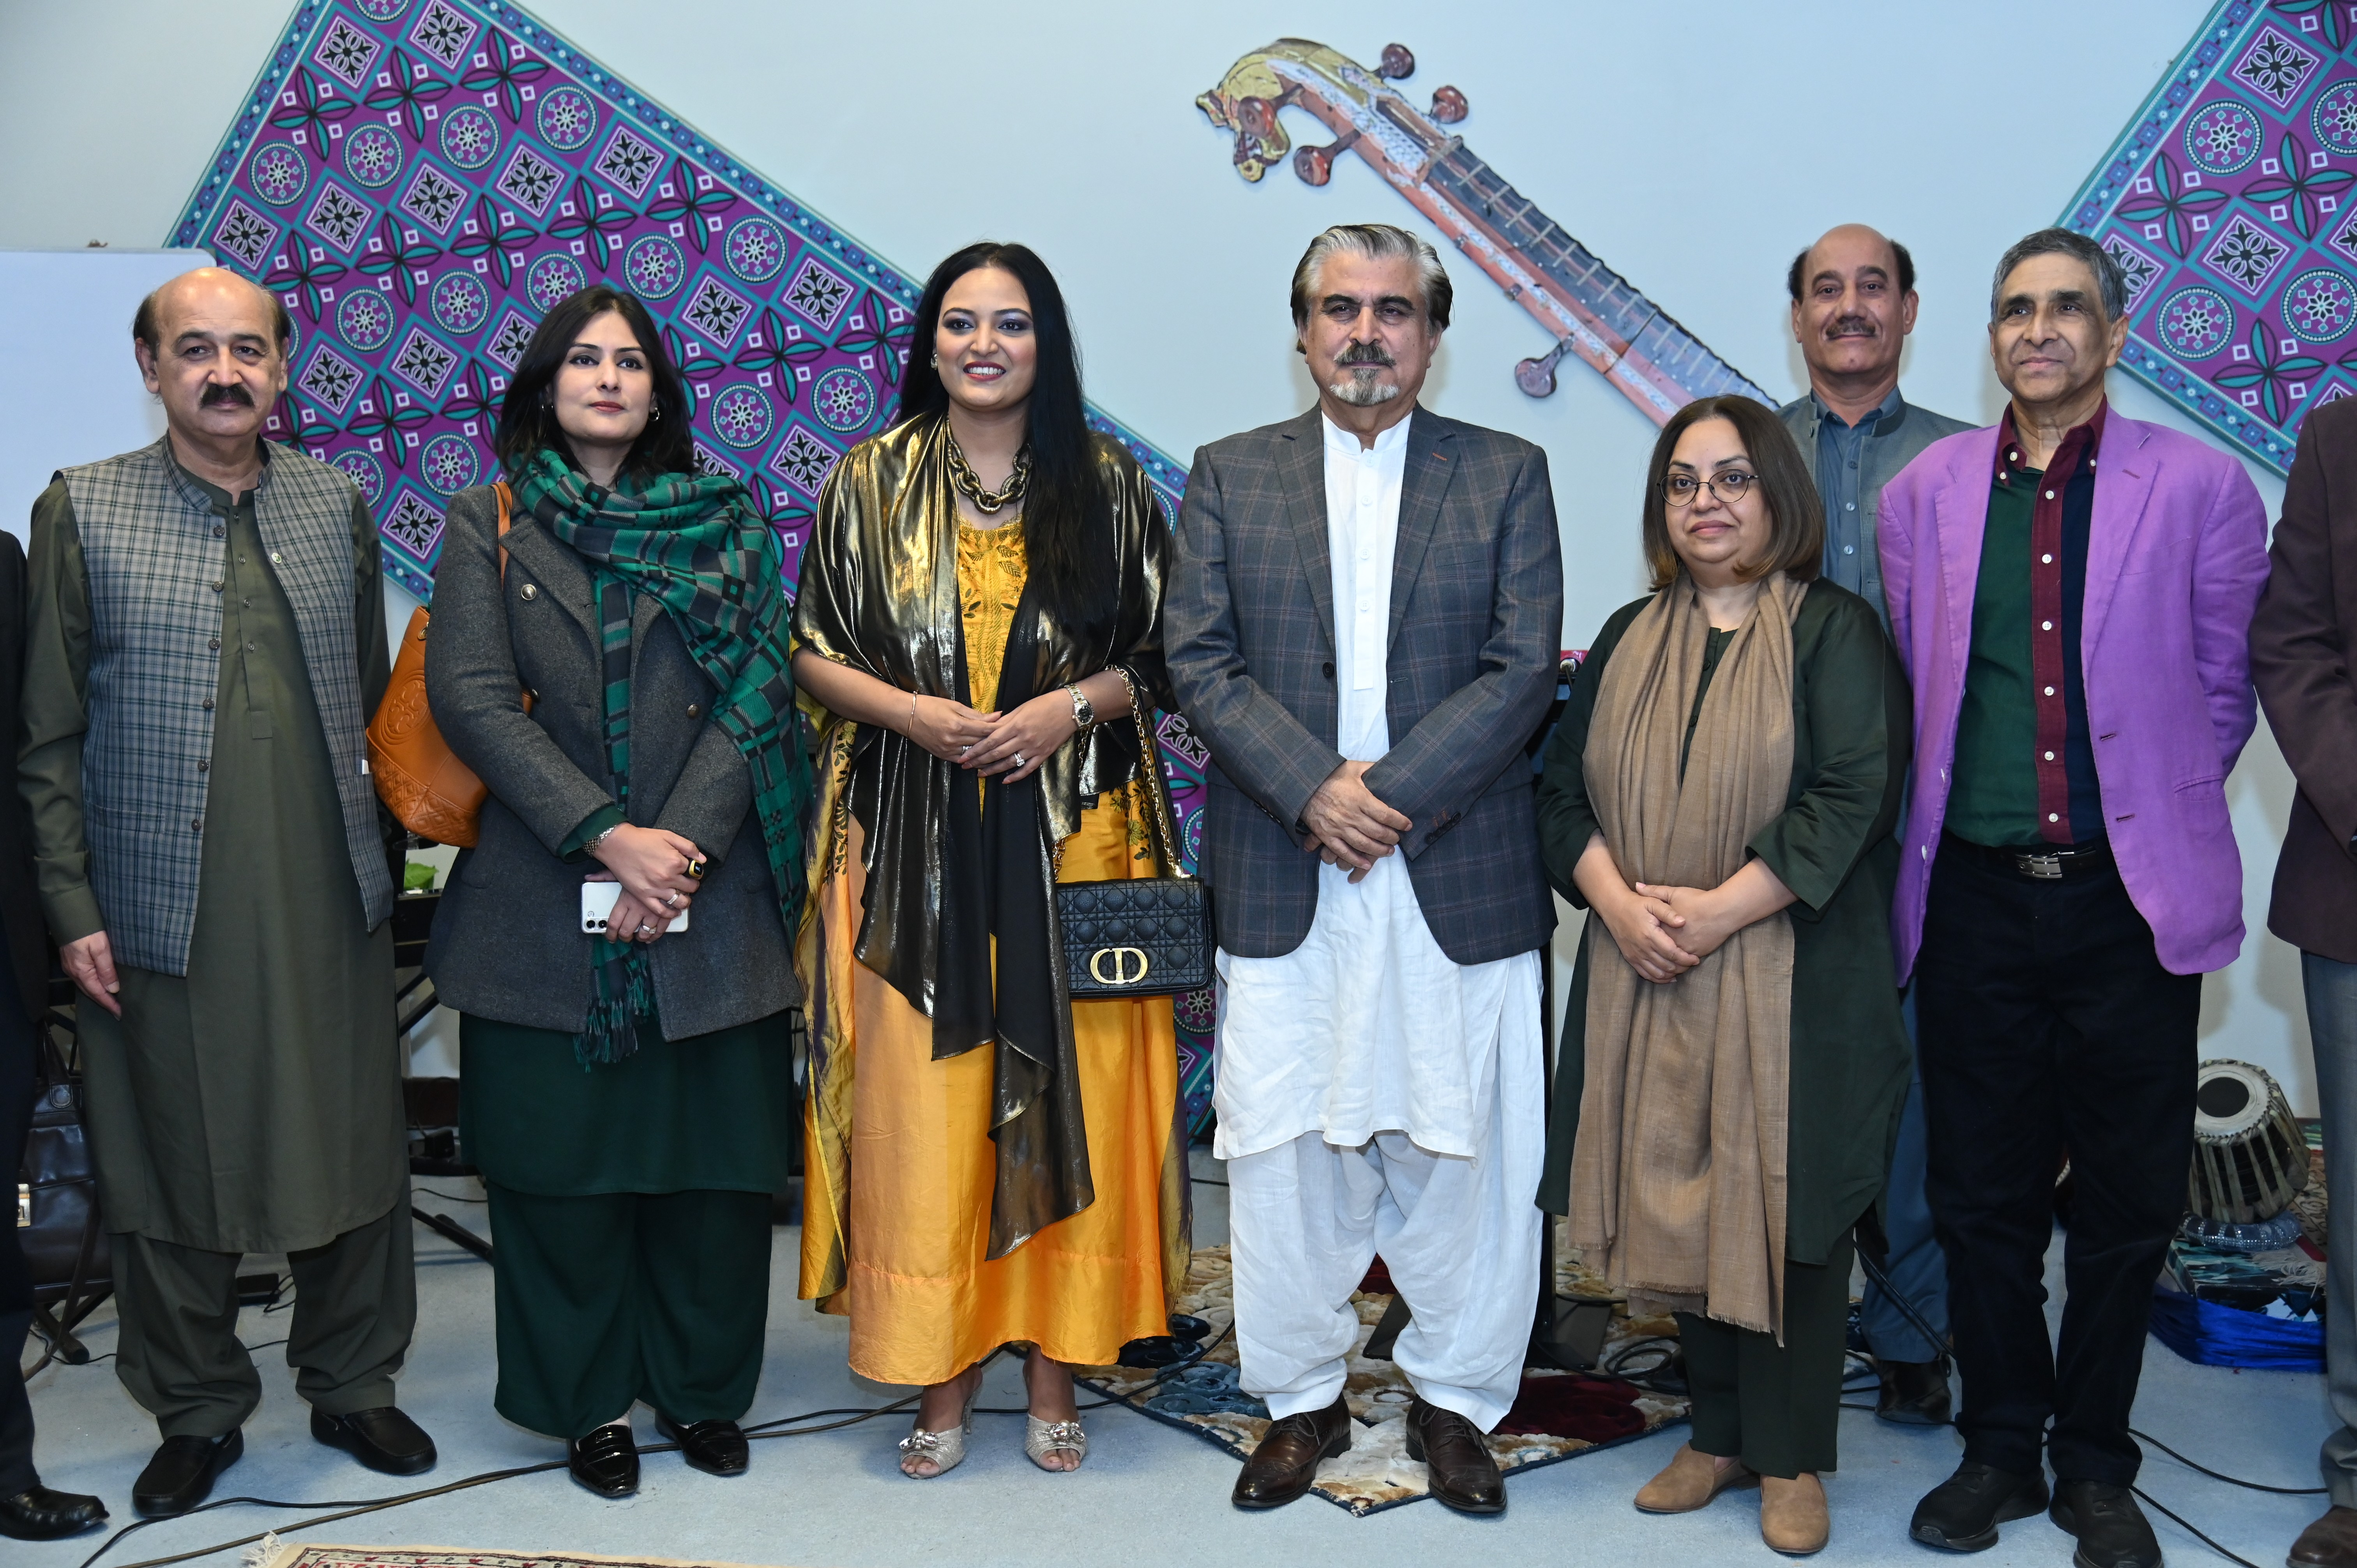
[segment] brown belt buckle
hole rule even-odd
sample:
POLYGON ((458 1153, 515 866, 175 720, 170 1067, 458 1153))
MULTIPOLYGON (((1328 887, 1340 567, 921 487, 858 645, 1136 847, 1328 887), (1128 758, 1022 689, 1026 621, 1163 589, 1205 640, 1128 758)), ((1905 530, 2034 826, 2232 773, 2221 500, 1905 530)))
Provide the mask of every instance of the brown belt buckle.
POLYGON ((2058 880, 2063 876, 2061 854, 2058 852, 2040 854, 2016 855, 2014 859, 2016 869, 2020 874, 2035 879, 2058 880))

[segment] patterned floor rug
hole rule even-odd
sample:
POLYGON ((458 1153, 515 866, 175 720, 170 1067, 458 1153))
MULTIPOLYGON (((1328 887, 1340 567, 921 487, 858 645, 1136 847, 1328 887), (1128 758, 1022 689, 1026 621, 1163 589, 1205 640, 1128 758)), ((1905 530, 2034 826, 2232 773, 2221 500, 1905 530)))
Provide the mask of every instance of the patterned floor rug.
MULTIPOLYGON (((1149 1417, 1196 1434, 1242 1460, 1254 1449, 1270 1422, 1265 1405, 1238 1387, 1228 1248, 1198 1249, 1178 1309, 1209 1322, 1214 1345, 1200 1360, 1158 1380, 1152 1372, 1119 1366, 1080 1369, 1083 1382, 1105 1394, 1122 1398, 1149 1417)), ((1351 1452, 1321 1464, 1313 1494, 1361 1516, 1427 1498, 1426 1466, 1405 1456, 1404 1416, 1413 1395, 1405 1376, 1389 1359, 1370 1359, 1362 1353, 1392 1301, 1380 1263, 1352 1299, 1362 1326, 1350 1362, 1345 1396, 1358 1424, 1351 1452)), ((1498 1465, 1508 1473, 1550 1465, 1645 1436, 1687 1416, 1685 1400, 1642 1392, 1623 1382, 1534 1369, 1527 1373, 1514 1408, 1488 1440, 1498 1465)), ((1641 1338, 1675 1334, 1668 1317, 1631 1317, 1618 1305, 1605 1341, 1606 1353, 1641 1338)), ((1575 1262, 1557 1264, 1558 1293, 1607 1300, 1610 1294, 1575 1262)))
POLYGON ((280 1543, 274 1536, 246 1554, 243 1568, 744 1568, 711 1560, 677 1560, 663 1558, 608 1556, 576 1552, 521 1553, 430 1546, 370 1547, 314 1543, 296 1545, 280 1543))

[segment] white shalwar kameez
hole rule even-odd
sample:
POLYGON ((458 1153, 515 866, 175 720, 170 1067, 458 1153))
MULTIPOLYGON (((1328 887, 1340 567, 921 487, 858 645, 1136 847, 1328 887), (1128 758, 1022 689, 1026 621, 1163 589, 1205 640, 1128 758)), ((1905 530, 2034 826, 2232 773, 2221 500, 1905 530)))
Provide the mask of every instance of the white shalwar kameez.
MULTIPOLYGON (((1425 923, 1405 857, 1394 851, 1353 886, 1345 868, 1320 865, 1317 914, 1302 945, 1279 958, 1243 958, 1220 950, 1216 1154, 1228 1162, 1234 1309, 1242 1387, 1265 1400, 1273 1418, 1325 1408, 1340 1394, 1360 1323, 1350 1299, 1378 1252, 1414 1316, 1393 1357, 1425 1401, 1492 1429, 1514 1401, 1534 1311, 1542 1217, 1534 1203, 1544 1152, 1544 1071, 1538 950, 1469 966, 1449 961, 1425 923)), ((1323 421, 1339 696, 1338 748, 1347 759, 1378 761, 1392 746, 1385 704, 1389 602, 1410 420, 1401 420, 1364 449, 1358 437, 1323 421)))

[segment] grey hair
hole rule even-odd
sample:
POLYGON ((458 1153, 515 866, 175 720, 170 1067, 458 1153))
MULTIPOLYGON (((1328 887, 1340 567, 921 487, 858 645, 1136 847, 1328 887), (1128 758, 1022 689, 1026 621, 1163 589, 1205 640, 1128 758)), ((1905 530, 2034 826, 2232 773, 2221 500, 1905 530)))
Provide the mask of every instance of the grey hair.
POLYGON ((1427 320, 1436 331, 1448 327, 1454 288, 1434 246, 1408 231, 1387 223, 1337 224, 1318 234, 1305 252, 1291 280, 1291 309, 1297 328, 1307 325, 1311 306, 1311 296, 1327 260, 1338 252, 1347 252, 1372 260, 1406 259, 1416 262, 1427 320))
POLYGON ((1992 322, 1996 319, 2006 282, 2015 269, 2034 256, 2063 253, 2087 265, 2096 280, 2100 302, 2107 322, 2120 321, 2127 309, 2127 286, 2125 274, 2116 259, 2088 236, 2064 228, 2051 227, 2030 233, 2011 245, 1999 259, 1992 283, 1990 310, 1992 322))

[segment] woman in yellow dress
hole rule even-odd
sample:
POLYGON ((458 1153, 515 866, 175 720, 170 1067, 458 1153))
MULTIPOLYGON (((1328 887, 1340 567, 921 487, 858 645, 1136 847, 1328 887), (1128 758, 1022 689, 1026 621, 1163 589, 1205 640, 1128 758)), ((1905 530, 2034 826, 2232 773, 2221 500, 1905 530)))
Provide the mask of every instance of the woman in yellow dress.
POLYGON ((982 1363, 1002 1343, 1028 1345, 1027 1452, 1043 1470, 1076 1469, 1086 1454, 1070 1368, 1112 1361, 1127 1339, 1167 1333, 1168 1294, 1185 1274, 1187 1206, 1171 1003, 1166 998, 1072 1003, 1057 959, 1052 884, 1163 875, 1149 824, 1159 770, 1142 752, 1132 707, 1167 702, 1160 633, 1168 529, 1141 468, 1118 443, 1086 429, 1073 335, 1054 278, 1027 247, 982 242, 950 256, 931 276, 918 309, 899 424, 847 453, 827 481, 800 572, 794 672, 821 725, 809 897, 797 945, 813 1051, 802 1295, 851 1318, 850 1365, 872 1380, 925 1387, 899 1467, 914 1479, 938 1476, 962 1461, 982 1363))

